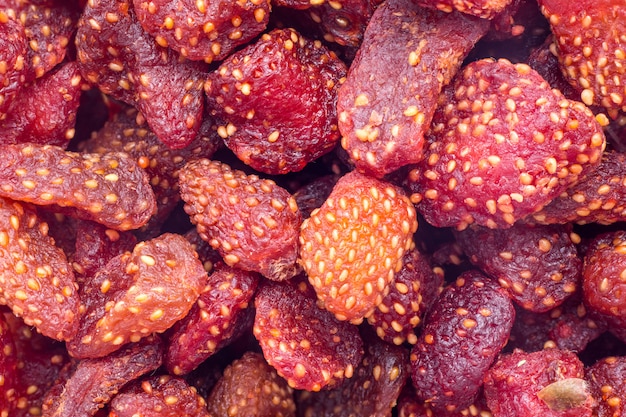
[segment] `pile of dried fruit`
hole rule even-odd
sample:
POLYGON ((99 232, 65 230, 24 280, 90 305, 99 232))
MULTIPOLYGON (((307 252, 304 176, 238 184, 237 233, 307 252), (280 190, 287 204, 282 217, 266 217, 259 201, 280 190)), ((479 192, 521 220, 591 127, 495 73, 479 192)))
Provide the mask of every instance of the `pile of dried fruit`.
POLYGON ((274 416, 527 417, 626 416, 626 40, 626 3, 622 0, 207 0, 0 0, 0 417, 274 416))

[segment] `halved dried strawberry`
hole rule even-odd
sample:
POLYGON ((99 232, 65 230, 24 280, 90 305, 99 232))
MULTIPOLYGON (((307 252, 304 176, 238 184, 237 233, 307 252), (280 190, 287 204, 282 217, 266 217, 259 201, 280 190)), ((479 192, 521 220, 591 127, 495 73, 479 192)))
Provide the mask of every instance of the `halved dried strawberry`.
POLYGON ((323 306, 341 320, 348 320, 357 324, 370 315, 388 293, 395 274, 402 268, 402 257, 413 245, 412 237, 417 228, 417 218, 414 208, 401 189, 389 183, 353 171, 340 178, 325 203, 303 222, 300 235, 300 256, 302 265, 323 306))
POLYGON ((568 100, 556 90, 551 90, 547 82, 526 64, 515 64, 503 59, 497 60, 485 59, 470 63, 442 93, 440 106, 435 114, 424 159, 407 177, 408 186, 415 194, 411 197, 428 222, 439 227, 452 226, 462 229, 473 223, 494 228, 510 227, 514 222, 538 211, 599 164, 605 145, 605 137, 592 112, 584 104, 568 100))
POLYGON ((269 279, 282 280, 292 278, 297 272, 296 262, 298 247, 298 236, 301 219, 301 215, 293 197, 273 181, 260 178, 256 175, 247 175, 241 171, 232 169, 224 163, 201 158, 190 162, 180 171, 180 186, 182 199, 186 203, 185 210, 195 225, 201 237, 218 250, 228 265, 260 273, 269 279))

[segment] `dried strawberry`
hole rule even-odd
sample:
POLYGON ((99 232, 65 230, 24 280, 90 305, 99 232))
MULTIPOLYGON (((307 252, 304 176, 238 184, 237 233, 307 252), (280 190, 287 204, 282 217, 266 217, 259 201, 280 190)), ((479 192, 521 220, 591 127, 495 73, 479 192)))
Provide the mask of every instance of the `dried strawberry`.
POLYGON ((258 416, 295 417, 296 407, 293 396, 293 391, 287 384, 265 360, 262 354, 254 352, 247 352, 243 357, 235 361, 226 368, 222 377, 217 383, 207 400, 208 409, 212 416, 218 417, 239 415, 258 416))
POLYGON ((605 144, 605 138, 600 126, 589 109, 581 103, 569 101, 556 90, 551 90, 547 82, 526 64, 515 64, 503 59, 497 60, 485 59, 470 63, 442 93, 440 106, 435 114, 424 159, 407 177, 408 186, 414 193, 412 199, 428 222, 439 227, 452 226, 462 229, 473 223, 490 227, 508 228, 516 221, 538 211, 599 164, 605 144))
POLYGON ((259 171, 271 174, 283 174, 302 170, 307 163, 331 151, 339 140, 336 109, 337 91, 346 73, 346 66, 330 51, 318 41, 314 42, 305 38, 293 29, 276 29, 264 35, 255 43, 233 54, 216 70, 209 74, 205 84, 208 112, 222 124, 218 129, 226 144, 242 161, 259 171))
POLYGON ((187 384, 184 380, 167 375, 153 376, 136 382, 126 387, 112 399, 109 417, 133 417, 139 415, 143 417, 211 417, 206 408, 206 401, 198 395, 195 389, 187 384))
POLYGON ((200 236, 220 252, 226 264, 247 270, 258 272, 270 279, 281 280, 291 278, 297 271, 296 263, 298 246, 298 236, 301 219, 301 215, 293 197, 284 189, 278 186, 274 181, 260 178, 256 175, 247 175, 241 171, 232 169, 224 163, 202 159, 191 161, 180 171, 180 186, 182 199, 186 203, 185 210, 197 228, 200 236))
POLYGON ((126 153, 108 153, 103 155, 74 153, 55 146, 28 144, 2 146, 0 150, 0 195, 18 200, 59 209, 85 219, 92 220, 117 230, 126 230, 140 227, 148 221, 155 208, 154 196, 145 173, 126 153))
POLYGON ((313 210, 322 206, 332 191, 340 176, 330 174, 320 177, 305 185, 299 188, 293 195, 300 210, 304 218, 308 218, 313 210))
POLYGON ((66 344, 71 355, 79 358, 102 357, 118 349, 124 344, 137 341, 150 334, 163 332, 185 316, 192 307, 206 283, 207 275, 193 248, 182 236, 168 233, 156 238, 137 244, 132 252, 127 252, 110 260, 81 291, 85 305, 85 311, 81 317, 80 327, 77 336, 66 344))
POLYGON ((573 2, 557 0, 538 0, 542 12, 549 21, 556 40, 556 47, 563 74, 573 86, 582 91, 580 97, 585 104, 590 105, 595 104, 605 107, 616 114, 618 110, 626 110, 623 85, 626 81, 626 40, 622 37, 626 29, 626 9, 621 1, 609 0, 573 2))
POLYGON ((459 2, 454 0, 417 0, 416 2, 421 6, 433 8, 446 12, 451 12, 455 10, 471 15, 487 19, 492 19, 499 13, 503 12, 507 6, 511 4, 513 0, 476 0, 459 2))
POLYGON ((301 263, 323 306, 341 320, 348 320, 357 324, 370 315, 387 294, 395 273, 401 270, 403 254, 412 247, 412 237, 417 228, 417 220, 414 208, 401 189, 389 183, 353 171, 343 176, 337 183, 322 207, 313 211, 310 217, 303 222, 300 237, 300 251, 301 263))
POLYGON ((453 411, 441 411, 443 410, 434 411, 430 402, 426 402, 419 400, 412 386, 408 383, 404 388, 398 400, 397 411, 398 409, 398 417, 488 417, 493 416, 486 403, 482 390, 481 390, 477 400, 471 405, 465 409, 453 411))
POLYGON ((0 72, 0 121, 5 119, 9 111, 16 96, 20 93, 22 86, 26 80, 27 74, 26 53, 27 55, 27 43, 23 25, 17 19, 17 15, 16 8, 10 8, 0 8, 0 62, 2 69, 0 72))
POLYGON ((16 348, 12 333, 2 314, 0 314, 0 352, 2 352, 0 355, 0 415, 9 416, 13 413, 17 405, 18 395, 18 360, 16 348))
POLYGON ((0 197, 0 224, 3 225, 0 231, 0 270, 4 271, 0 279, 0 304, 8 305, 16 315, 22 317, 27 324, 36 327, 39 332, 54 339, 65 340, 75 336, 78 327, 79 297, 75 287, 74 274, 64 253, 54 245, 54 241, 48 234, 48 225, 40 220, 32 207, 0 197))
POLYGON ((526 416, 565 417, 591 416, 594 400, 584 379, 584 365, 574 353, 565 350, 548 349, 530 353, 517 350, 511 354, 502 356, 486 375, 484 380, 486 401, 494 415, 503 417, 526 416))
POLYGON ((591 392, 598 403, 593 413, 598 417, 611 417, 623 415, 626 410, 626 356, 617 357, 611 356, 598 361, 586 370, 586 379, 589 383, 591 392))
POLYGON ((260 287, 255 299, 256 313, 253 332, 262 349, 265 358, 289 384, 292 388, 318 391, 323 388, 337 385, 345 379, 352 377, 363 355, 363 342, 356 327, 346 322, 340 322, 329 312, 316 306, 314 291, 303 281, 295 278, 287 282, 278 282, 266 281, 260 287))
POLYGON ((183 235, 186 240, 190 242, 193 248, 197 253, 200 260, 203 264, 205 271, 210 274, 214 269, 217 263, 222 261, 221 257, 218 252, 213 249, 208 242, 202 239, 198 233, 196 228, 191 228, 183 235))
POLYGON ((209 278, 207 284, 187 316, 176 324, 168 335, 169 343, 166 354, 165 364, 170 373, 177 375, 185 374, 198 367, 198 365, 224 346, 241 335, 242 331, 249 330, 247 316, 253 317, 254 313, 248 307, 251 302, 260 278, 259 274, 227 266, 219 263, 209 278))
POLYGON ((448 83, 461 65, 464 57, 488 28, 488 22, 456 12, 448 14, 419 7, 411 0, 392 0, 384 3, 374 13, 365 33, 363 43, 350 67, 346 81, 339 90, 337 106, 342 143, 359 171, 375 176, 381 177, 405 165, 417 162, 421 159, 425 133, 432 118, 442 86, 448 83))
POLYGON ((475 270, 461 274, 455 282, 446 287, 427 316, 422 330, 417 342, 411 350, 411 376, 419 398, 430 403, 434 410, 451 411, 459 410, 469 406, 476 400, 483 377, 507 342, 515 317, 513 304, 499 285, 475 270))

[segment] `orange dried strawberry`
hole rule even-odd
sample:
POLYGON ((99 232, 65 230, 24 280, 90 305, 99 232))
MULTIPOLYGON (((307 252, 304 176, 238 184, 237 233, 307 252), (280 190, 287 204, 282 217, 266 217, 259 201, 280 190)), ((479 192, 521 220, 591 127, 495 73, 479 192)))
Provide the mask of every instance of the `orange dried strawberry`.
POLYGON ((313 211, 310 218, 303 222, 300 237, 300 252, 301 262, 322 304, 339 319, 359 323, 371 314, 389 290, 388 286, 402 266, 402 257, 412 246, 412 237, 417 228, 417 217, 413 205, 400 189, 389 183, 352 171, 341 178, 322 207, 313 211))

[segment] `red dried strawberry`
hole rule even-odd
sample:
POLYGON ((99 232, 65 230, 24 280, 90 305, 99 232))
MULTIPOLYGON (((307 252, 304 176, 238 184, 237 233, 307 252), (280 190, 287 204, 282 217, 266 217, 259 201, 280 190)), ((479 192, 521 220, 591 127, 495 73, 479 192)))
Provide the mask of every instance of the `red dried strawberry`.
POLYGON ((18 377, 18 360, 14 338, 10 328, 2 314, 0 314, 0 408, 0 415, 6 416, 10 416, 16 408, 19 394, 18 387, 19 382, 18 377))
POLYGON ((26 61, 27 47, 27 41, 23 26, 17 19, 17 13, 16 8, 4 7, 0 9, 0 60, 4 69, 0 72, 0 121, 5 119, 9 111, 16 96, 20 93, 21 89, 27 78, 27 65, 26 61))
POLYGON ((598 417, 612 417, 624 415, 626 408, 626 356, 619 357, 611 356, 598 361, 586 370, 586 379, 589 383, 591 391, 597 402, 597 407, 594 411, 598 417))
POLYGON ((454 0, 417 0, 416 2, 422 6, 428 7, 447 12, 452 12, 454 9, 464 13, 487 19, 492 19, 499 13, 505 10, 508 5, 512 3, 512 0, 482 0, 462 1, 462 2, 454 0))
POLYGON ((303 222, 300 235, 300 256, 302 265, 323 306, 341 320, 348 320, 357 324, 370 315, 387 294, 395 274, 402 269, 402 257, 413 245, 412 237, 417 228, 417 218, 414 208, 401 189, 381 180, 371 178, 357 172, 351 172, 340 178, 325 203, 303 222))

